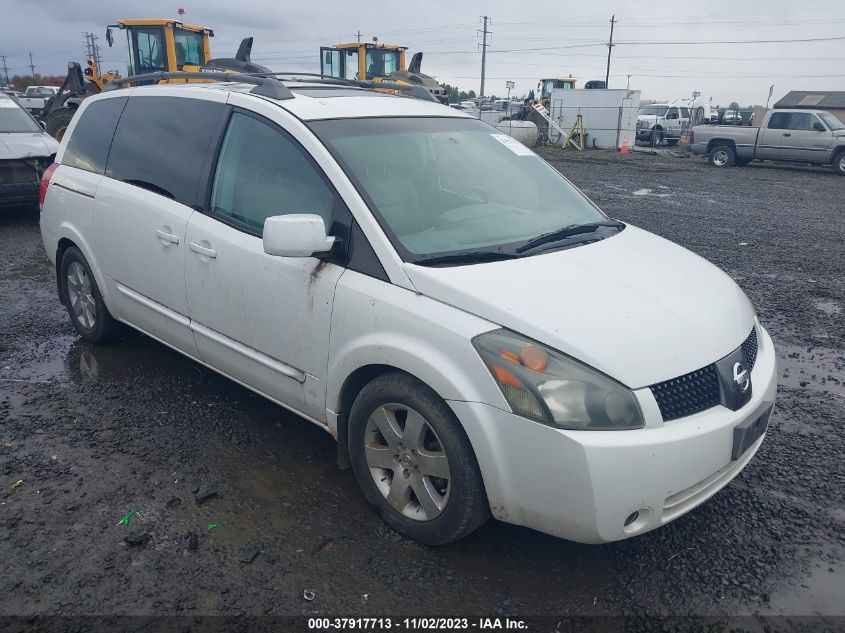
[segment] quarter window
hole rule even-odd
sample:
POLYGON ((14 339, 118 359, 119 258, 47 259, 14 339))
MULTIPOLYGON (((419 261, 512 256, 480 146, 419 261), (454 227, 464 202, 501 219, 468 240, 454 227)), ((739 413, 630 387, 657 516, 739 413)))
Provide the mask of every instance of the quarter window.
POLYGON ((250 116, 235 112, 232 116, 221 148, 212 189, 210 208, 212 214, 227 222, 252 233, 262 234, 265 219, 271 216, 302 213, 321 215, 328 230, 331 226, 333 211, 337 197, 316 167, 293 140, 276 128, 250 116))
POLYGON ((107 176, 151 191, 186 205, 195 204, 201 170, 224 107, 221 103, 203 100, 173 97, 139 96, 129 99, 114 136, 106 172, 107 176))
POLYGON ((62 159, 62 164, 100 174, 104 173, 111 143, 121 114, 127 101, 127 97, 118 97, 99 100, 89 103, 83 112, 70 137, 62 159))

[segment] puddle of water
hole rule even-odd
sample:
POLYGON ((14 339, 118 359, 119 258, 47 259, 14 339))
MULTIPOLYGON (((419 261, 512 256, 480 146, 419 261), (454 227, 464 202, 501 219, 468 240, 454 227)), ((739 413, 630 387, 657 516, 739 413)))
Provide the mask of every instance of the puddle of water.
POLYGON ((840 563, 831 563, 818 560, 813 566, 809 575, 798 583, 797 587, 785 588, 772 594, 770 606, 772 613, 795 616, 813 616, 817 615, 832 616, 845 616, 845 602, 843 598, 845 594, 845 567, 840 563))
POLYGON ((666 193, 652 193, 653 190, 648 188, 643 188, 632 192, 633 195, 638 196, 650 196, 654 197, 665 198, 670 197, 670 194, 666 193))
POLYGON ((808 388, 831 393, 845 397, 845 357, 841 350, 817 346, 799 346, 775 342, 778 359, 778 383, 783 386, 797 388, 808 388))

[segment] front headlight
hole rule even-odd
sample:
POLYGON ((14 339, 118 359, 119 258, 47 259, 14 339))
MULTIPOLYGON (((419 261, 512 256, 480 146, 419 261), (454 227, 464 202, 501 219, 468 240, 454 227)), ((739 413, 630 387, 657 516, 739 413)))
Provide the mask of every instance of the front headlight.
POLYGON ((644 422, 636 398, 629 389, 605 375, 567 356, 511 331, 502 329, 476 336, 472 342, 493 376, 514 413, 559 428, 578 430, 620 430, 643 428, 644 422))
POLYGON ((651 127, 652 125, 652 121, 648 120, 642 120, 638 122, 641 128, 647 129, 651 127))

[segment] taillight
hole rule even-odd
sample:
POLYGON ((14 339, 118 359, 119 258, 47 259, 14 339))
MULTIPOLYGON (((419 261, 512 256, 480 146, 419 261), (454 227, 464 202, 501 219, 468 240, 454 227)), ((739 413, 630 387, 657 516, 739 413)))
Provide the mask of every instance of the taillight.
POLYGON ((694 142, 694 132, 692 131, 690 131, 688 139, 688 142, 691 146, 694 142))
POLYGON ((39 186, 39 206, 42 207, 45 199, 52 175, 58 166, 58 163, 52 163, 47 168, 42 175, 39 186))

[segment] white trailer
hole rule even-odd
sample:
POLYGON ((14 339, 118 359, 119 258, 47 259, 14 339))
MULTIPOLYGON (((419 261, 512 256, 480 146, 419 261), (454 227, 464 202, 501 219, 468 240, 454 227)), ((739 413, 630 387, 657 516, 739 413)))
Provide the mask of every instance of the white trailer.
MULTIPOLYGON (((550 116, 564 132, 571 129, 580 113, 586 134, 586 148, 615 149, 635 145, 637 116, 640 100, 640 91, 620 89, 585 89, 567 90, 557 89, 551 93, 550 116)), ((562 135, 561 143, 565 142, 565 135, 562 135)))

